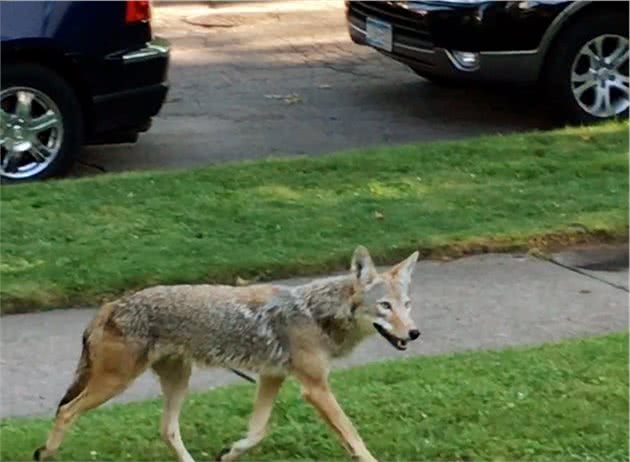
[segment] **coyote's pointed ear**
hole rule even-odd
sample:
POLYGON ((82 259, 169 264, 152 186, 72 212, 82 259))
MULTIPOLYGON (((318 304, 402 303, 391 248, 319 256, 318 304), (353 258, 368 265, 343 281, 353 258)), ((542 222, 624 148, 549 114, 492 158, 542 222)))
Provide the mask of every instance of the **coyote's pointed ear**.
POLYGON ((411 277, 419 256, 419 252, 416 251, 406 259, 401 262, 392 268, 391 272, 392 276, 398 280, 402 288, 405 292, 407 291, 411 282, 411 277))
POLYGON ((377 272, 372 260, 367 249, 362 246, 358 246, 355 250, 352 258, 351 269, 352 273, 359 283, 363 285, 366 285, 373 281, 377 274, 377 272))

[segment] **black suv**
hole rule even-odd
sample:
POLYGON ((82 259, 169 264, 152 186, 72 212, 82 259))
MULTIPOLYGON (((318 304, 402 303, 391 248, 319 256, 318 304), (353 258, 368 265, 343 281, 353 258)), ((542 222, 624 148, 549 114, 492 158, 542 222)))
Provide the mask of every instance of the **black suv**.
POLYGON ((134 142, 139 133, 148 130, 152 119, 161 109, 168 91, 167 77, 170 55, 170 44, 152 35, 150 4, 148 0, 133 0, 108 2, 86 1, 18 1, 2 0, 0 4, 1 58, 0 123, 0 179, 4 182, 20 182, 62 175, 69 169, 83 144, 134 142))
POLYGON ((369 46, 411 67, 417 74, 430 80, 450 83, 462 81, 510 82, 524 84, 541 83, 551 101, 550 107, 557 110, 564 120, 576 123, 587 123, 622 116, 627 117, 629 104, 628 57, 628 1, 458 1, 431 1, 346 1, 346 13, 350 35, 354 42, 369 46))

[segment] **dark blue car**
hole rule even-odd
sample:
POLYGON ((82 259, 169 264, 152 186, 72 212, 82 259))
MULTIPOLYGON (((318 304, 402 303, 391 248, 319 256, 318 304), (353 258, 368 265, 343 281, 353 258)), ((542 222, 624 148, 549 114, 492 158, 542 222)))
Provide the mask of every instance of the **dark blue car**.
POLYGON ((93 1, 44 1, 28 2, 3 0, 0 4, 1 67, 0 118, 0 176, 3 182, 15 182, 60 176, 68 171, 83 144, 134 142, 140 133, 149 129, 152 119, 162 107, 168 90, 167 77, 170 51, 168 42, 153 36, 150 21, 150 2, 138 0, 109 2, 93 1))

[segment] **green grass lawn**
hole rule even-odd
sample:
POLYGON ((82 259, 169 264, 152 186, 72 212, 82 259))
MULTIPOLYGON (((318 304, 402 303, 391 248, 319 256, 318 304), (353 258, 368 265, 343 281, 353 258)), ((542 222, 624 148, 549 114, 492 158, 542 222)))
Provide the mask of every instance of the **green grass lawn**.
POLYGON ((193 171, 134 173, 2 188, 0 236, 2 282, 0 292, 3 313, 94 303, 126 291, 158 283, 234 282, 237 277, 262 279, 315 273, 346 268, 352 251, 358 243, 368 246, 378 263, 387 263, 420 248, 425 256, 489 249, 502 250, 544 245, 546 236, 560 241, 586 227, 595 238, 626 235, 628 220, 628 127, 626 123, 539 133, 487 137, 462 141, 367 149, 316 158, 296 158, 221 165, 193 171))
MULTIPOLYGON (((628 461, 628 333, 620 333, 535 347, 410 359, 370 365, 333 374, 333 387, 340 402, 377 458, 384 461, 469 460, 628 461)), ((173 457, 159 437, 160 400, 101 408, 82 417, 69 434, 56 460, 169 460, 173 457)), ((273 415, 270 435, 245 460, 348 460, 332 434, 309 406, 300 399, 297 386, 292 380, 283 388, 273 415)), ((218 451, 244 432, 255 386, 247 384, 191 395, 183 409, 182 436, 195 460, 211 460, 218 451)), ((1 460, 29 460, 33 450, 44 441, 53 416, 45 419, 8 419, 0 423, 1 460)))

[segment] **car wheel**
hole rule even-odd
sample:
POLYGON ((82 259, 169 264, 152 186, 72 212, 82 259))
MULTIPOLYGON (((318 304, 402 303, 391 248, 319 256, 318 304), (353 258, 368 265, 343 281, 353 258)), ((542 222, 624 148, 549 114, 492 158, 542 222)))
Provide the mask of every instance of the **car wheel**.
POLYGON ((559 38, 549 56, 546 80, 550 99, 554 101, 561 117, 571 123, 586 124, 621 117, 627 117, 630 104, 628 72, 628 24, 624 16, 613 13, 601 13, 571 25, 559 38))
POLYGON ((0 178, 3 183, 13 183, 44 179, 65 174, 71 166, 74 158, 80 148, 83 133, 82 112, 75 92, 61 76, 49 69, 40 65, 28 63, 4 64, 1 75, 0 104, 0 178))

